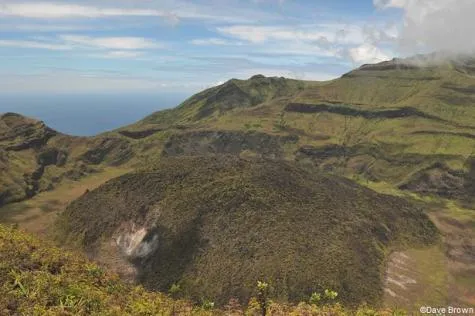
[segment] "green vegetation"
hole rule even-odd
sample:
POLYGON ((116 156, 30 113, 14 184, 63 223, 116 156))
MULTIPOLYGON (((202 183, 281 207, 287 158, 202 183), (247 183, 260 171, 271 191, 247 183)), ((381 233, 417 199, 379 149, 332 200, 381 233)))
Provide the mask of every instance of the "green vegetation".
POLYGON ((283 97, 290 97, 295 95, 304 89, 307 84, 302 81, 274 77, 270 78, 258 75, 246 80, 242 80, 232 79, 222 85, 208 89, 191 97, 176 108, 172 110, 162 111, 152 114, 137 124, 140 125, 147 125, 172 126, 178 124, 189 124, 193 122, 223 115, 232 110, 252 107, 264 103, 283 97))
MULTIPOLYGON (((244 308, 232 298, 224 311, 216 309, 211 301, 204 301, 201 307, 192 305, 186 301, 173 299, 167 295, 146 291, 141 287, 124 283, 118 276, 107 272, 97 265, 87 260, 83 255, 64 251, 14 228, 0 225, 0 314, 5 315, 152 315, 220 315, 224 312, 228 315, 261 315, 255 312, 255 299, 251 299, 248 307, 244 308)), ((302 303, 297 306, 283 305, 271 302, 266 310, 267 315, 302 315, 303 310, 309 315, 367 315, 365 307, 355 311, 345 309, 338 305, 309 305, 302 303)), ((381 311, 370 314, 384 316, 394 315, 391 310, 381 311)))
POLYGON ((207 315, 211 314, 193 307, 189 303, 182 301, 175 301, 163 294, 147 292, 142 288, 125 284, 115 275, 108 273, 95 264, 88 261, 81 255, 66 252, 14 229, 0 225, 0 295, 0 314, 5 315, 15 315, 19 314, 30 315, 172 315, 172 310, 182 313, 194 311, 198 314, 207 315))
MULTIPOLYGON (((157 112, 135 124, 91 138, 63 135, 34 120, 10 113, 0 116, 0 221, 19 224, 27 230, 42 233, 70 201, 91 190, 69 207, 59 234, 88 248, 107 245, 119 234, 135 232, 128 224, 155 230, 155 223, 165 219, 159 231, 170 249, 178 247, 178 255, 171 255, 169 263, 159 262, 160 266, 174 271, 166 281, 153 274, 150 283, 157 281, 159 290, 169 292, 176 284, 173 297, 190 297, 204 307, 213 302, 222 307, 229 297, 214 298, 217 291, 235 293, 237 286, 220 277, 241 268, 223 246, 238 247, 248 262, 240 274, 249 274, 246 292, 235 296, 249 298, 257 280, 267 280, 277 299, 308 300, 312 293, 324 295, 324 289, 334 289, 343 303, 352 304, 365 300, 372 304, 381 301, 383 266, 392 250, 403 250, 433 238, 433 231, 415 210, 398 217, 401 199, 410 200, 425 208, 443 235, 440 248, 409 249, 422 289, 449 282, 450 290, 441 292, 407 290, 406 295, 441 303, 447 293, 450 302, 473 304, 474 242, 475 135, 474 58, 435 64, 416 63, 412 60, 395 60, 375 65, 366 65, 332 81, 314 82, 255 76, 248 80, 232 80, 191 97, 175 109, 157 112), (179 160, 180 156, 201 156, 231 154, 256 164, 255 168, 230 166, 226 173, 213 164, 206 170, 207 160, 179 160), (278 280, 258 272, 269 270, 271 259, 290 270, 278 280), (289 187, 288 179, 294 179, 301 189, 290 202, 276 178, 289 187), (375 190, 401 198, 378 195, 346 184, 345 180, 328 174, 343 176, 375 190), (263 168, 259 158, 295 161, 300 167, 268 164, 270 169, 263 168), (142 166, 156 166, 147 171, 138 171, 112 181, 97 191, 92 190, 106 180, 142 166), (362 240, 350 245, 341 239, 344 234, 361 234, 362 240), (239 245, 230 242, 232 234, 244 235, 250 230, 252 234, 239 245), (177 240, 188 236, 195 257, 186 256, 190 250, 177 240), (296 169, 302 170, 315 179, 302 181, 296 169), (280 241, 276 236, 289 235, 300 229, 295 236, 280 241), (345 269, 355 271, 357 276, 343 277, 345 269), (219 272, 215 277, 204 268, 205 264, 219 272), (419 229, 409 223, 420 220, 426 223, 419 229), (297 284, 303 278, 313 279, 316 283, 297 284), (315 201, 308 201, 302 192, 313 194, 315 201), (293 267, 287 264, 296 257, 301 258, 293 267), (334 195, 328 192, 323 183, 335 189, 334 195), (431 254, 438 258, 430 262, 423 262, 431 254), (389 241, 384 243, 388 227, 391 231, 389 241), (361 293, 360 297, 348 297, 352 291, 361 293), (367 275, 357 269, 362 266, 368 267, 367 275), (256 251, 262 247, 270 249, 266 254, 256 251), (188 170, 189 174, 179 173, 174 169, 188 170), (432 271, 433 279, 423 271, 432 271), (365 284, 379 284, 368 289, 365 284), (284 227, 280 219, 290 222, 284 227), (169 167, 171 172, 158 171, 169 167), (364 206, 369 212, 360 212, 364 206)), ((154 261, 132 260, 136 267, 147 276, 154 261)), ((291 311, 270 301, 268 309, 291 311)), ((300 312, 308 312, 314 308, 307 304, 300 312)), ((149 288, 146 276, 138 276, 149 288)))
POLYGON ((53 190, 63 182, 79 180, 91 174, 103 172, 106 166, 114 166, 123 165, 131 159, 132 155, 128 140, 112 137, 98 137, 94 138, 74 137, 61 134, 47 127, 44 123, 15 114, 8 113, 0 116, 0 207, 8 203, 23 201, 31 198, 39 193, 53 190))
POLYGON ((173 284, 179 284, 184 296, 199 302, 203 297, 222 305, 232 296, 246 302, 252 295, 251 290, 256 279, 266 278, 272 284, 274 297, 283 301, 307 300, 311 293, 329 288, 338 291, 341 302, 352 305, 363 302, 378 303, 382 292, 382 266, 386 252, 393 248, 430 244, 437 239, 436 229, 421 210, 399 198, 380 195, 345 179, 302 169, 293 164, 277 160, 241 159, 231 156, 165 158, 156 166, 119 177, 84 195, 69 205, 58 221, 59 239, 69 244, 75 242, 100 258, 103 245, 110 245, 111 238, 117 240, 132 237, 142 228, 146 230, 142 243, 128 250, 129 258, 138 270, 137 278, 148 288, 167 292, 173 284), (146 255, 141 255, 143 249, 147 249, 146 255))
MULTIPOLYGON (((254 143, 253 147, 283 149, 286 159, 294 160, 305 146, 322 147, 333 143, 346 147, 365 146, 368 150, 341 157, 329 156, 322 161, 306 157, 320 168, 334 171, 349 177, 357 175, 371 181, 382 181, 399 186, 411 181, 410 177, 427 166, 425 162, 440 162, 449 167, 448 174, 466 171, 465 162, 473 153, 475 146, 473 95, 472 59, 445 62, 439 65, 413 65, 411 60, 398 60, 363 67, 329 82, 312 82, 273 77, 255 76, 248 80, 231 80, 219 86, 208 89, 190 98, 174 109, 157 112, 132 125, 92 138, 70 137, 50 130, 41 123, 11 113, 0 117, 0 204, 23 200, 43 191, 52 189, 65 179, 77 180, 93 172, 101 172, 104 166, 119 165, 136 166, 152 163, 159 159, 166 144, 182 137, 191 138, 198 132, 217 132, 222 133, 233 132, 237 135, 257 131, 264 137, 282 136, 299 137, 292 146, 285 144, 254 143), (52 159, 42 160, 46 152, 52 159), (372 154, 373 148, 377 148, 378 155, 372 154)), ((433 182, 431 190, 421 191, 419 185, 407 187, 423 194, 438 194, 446 184, 433 182)), ((472 195, 457 186, 458 198, 472 195)), ((208 154, 205 145, 193 154, 208 154)), ((256 152, 255 148, 241 148, 240 152, 248 149, 256 152)), ((458 182, 466 180, 462 174, 458 182)))

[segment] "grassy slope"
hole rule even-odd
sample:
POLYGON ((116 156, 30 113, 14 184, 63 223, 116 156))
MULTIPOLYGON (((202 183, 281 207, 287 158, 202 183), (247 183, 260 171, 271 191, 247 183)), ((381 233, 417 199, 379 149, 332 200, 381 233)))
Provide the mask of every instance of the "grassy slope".
MULTIPOLYGON (((475 113, 471 106, 474 100, 471 91, 474 79, 466 67, 447 62, 444 66, 402 70, 365 68, 353 71, 339 79, 322 83, 256 76, 249 80, 231 80, 220 86, 209 89, 193 96, 175 109, 158 112, 133 125, 90 139, 69 137, 61 135, 53 137, 43 149, 31 149, 15 152, 1 150, 5 143, 0 141, 0 165, 2 194, 9 192, 7 202, 25 198, 29 184, 24 180, 23 174, 32 175, 38 167, 37 158, 40 151, 46 148, 56 148, 65 151, 69 156, 65 167, 48 166, 43 180, 38 182, 38 192, 56 185, 56 179, 72 176, 67 172, 87 173, 95 169, 101 170, 103 165, 117 165, 127 162, 131 165, 140 165, 157 160, 167 139, 173 134, 192 133, 197 130, 216 130, 259 131, 274 135, 298 135, 300 139, 295 145, 286 147, 287 158, 294 159, 296 150, 303 145, 322 146, 326 144, 342 144, 346 146, 369 143, 368 151, 372 151, 371 146, 384 144, 383 157, 397 151, 400 172, 389 174, 384 173, 392 163, 366 154, 354 159, 356 164, 373 165, 370 179, 389 182, 394 185, 402 184, 421 168, 441 160, 450 167, 456 169, 465 169, 465 161, 475 148, 475 133, 471 125, 475 117, 475 113), (411 107, 443 120, 416 117, 389 119, 368 119, 325 112, 311 114, 283 111, 290 102, 341 104, 352 108, 372 111, 383 108, 411 107), (402 155, 421 154, 419 161, 409 164, 402 155)), ((350 166, 345 174, 362 173, 350 166)))
POLYGON ((273 283, 275 297, 281 300, 299 301, 315 291, 331 288, 340 292, 342 301, 348 304, 358 304, 364 301, 378 304, 382 291, 382 264, 389 249, 430 243, 438 238, 435 228, 420 210, 413 207, 402 199, 379 195, 345 179, 306 171, 293 164, 275 161, 248 160, 229 157, 190 157, 166 159, 149 171, 129 174, 113 180, 73 202, 61 217, 59 225, 67 234, 60 239, 80 242, 89 251, 98 249, 100 243, 117 237, 124 223, 132 223, 149 231, 145 240, 158 238, 160 247, 150 255, 135 262, 139 270, 138 278, 148 287, 163 290, 167 289, 174 283, 181 284, 186 294, 196 300, 205 295, 222 304, 232 295, 247 301, 256 281, 262 278, 273 283), (348 238, 357 235, 358 239, 348 238))
POLYGON ((76 181, 67 179, 61 182, 54 190, 42 192, 27 200, 15 203, 7 204, 0 209, 0 223, 17 224, 23 229, 44 237, 49 234, 51 226, 56 219, 58 214, 63 211, 68 204, 82 195, 85 191, 94 189, 108 180, 121 175, 133 169, 113 168, 107 167, 103 171, 86 176, 79 181, 76 181))
MULTIPOLYGON (((394 194, 403 194, 396 187, 408 181, 418 172, 436 162, 441 162, 453 169, 467 171, 467 158, 471 156, 475 147, 473 125, 475 114, 472 106, 475 81, 472 68, 473 61, 447 63, 440 67, 417 69, 374 69, 357 70, 337 80, 322 83, 286 81, 290 86, 284 96, 275 94, 276 86, 268 79, 258 78, 248 81, 232 81, 231 89, 225 85, 208 90, 188 100, 176 109, 156 113, 140 122, 104 136, 116 138, 128 143, 134 156, 129 163, 136 166, 155 162, 161 155, 163 147, 172 134, 191 133, 197 130, 214 130, 257 131, 275 135, 299 135, 298 143, 283 145, 286 158, 293 160, 299 147, 306 145, 320 147, 329 144, 343 144, 348 147, 357 145, 361 147, 356 154, 344 158, 331 156, 321 162, 313 157, 301 156, 299 160, 309 166, 317 163, 319 167, 353 178, 364 184, 394 194), (412 107, 446 121, 439 121, 415 117, 392 119, 367 119, 331 113, 292 113, 283 111, 289 102, 338 104, 371 111, 383 108, 412 107), (121 131, 146 131, 158 129, 146 137, 133 138, 122 135, 121 131), (197 115, 206 106, 212 109, 207 116, 197 120, 197 115), (255 87, 257 81, 264 81, 264 89, 255 87), (221 98, 215 97, 220 91, 225 91, 221 98), (265 102, 261 104, 252 103, 257 99, 265 102), (266 97, 251 98, 261 93, 266 97)), ((34 173, 37 152, 32 150, 6 153, 0 149, 0 166, 2 194, 6 185, 20 195, 24 194, 23 172, 34 173), (11 175, 5 176, 6 169, 11 175)), ((457 210, 442 203, 436 211, 451 220, 460 221, 459 214, 469 218, 462 234, 458 230, 459 223, 449 226, 437 223, 447 236, 473 236, 473 212, 470 205, 456 205, 457 210)), ((86 142, 82 138, 71 142, 69 137, 52 138, 55 147, 65 144, 72 157, 79 157, 91 148, 101 147, 101 140, 93 139, 86 142)), ((473 259, 469 259, 461 269, 459 260, 453 264, 460 273, 456 275, 455 280, 466 280, 464 276, 473 272, 473 259)), ((473 237, 465 237, 463 242, 457 242, 459 251, 466 253, 473 245, 473 237)), ((99 170, 105 165, 112 163, 122 156, 120 149, 117 156, 112 150, 111 160, 106 156, 103 163, 92 167, 99 170)), ((63 174, 66 170, 50 165, 51 173, 63 174)), ((474 292, 467 286, 463 296, 473 298, 474 292)), ((256 155, 253 147, 244 154, 256 155)), ((77 169, 76 164, 70 164, 70 170, 77 169)))
MULTIPOLYGON (((260 307, 253 298, 247 306, 241 307, 239 303, 228 304, 223 310, 211 310, 192 305, 186 301, 173 299, 169 296, 161 293, 149 292, 140 287, 124 283, 116 275, 109 273, 87 259, 81 254, 64 251, 19 230, 0 224, 0 314, 5 315, 133 315, 244 315, 255 316, 260 315, 260 307)), ((297 306, 269 303, 268 315, 330 315, 340 316, 349 315, 367 315, 384 316, 395 315, 393 310, 374 310, 364 306, 356 310, 345 309, 338 305, 316 307, 318 306, 301 303, 297 306)), ((405 315, 404 311, 398 311, 398 315, 405 315)))
MULTIPOLYGON (((224 85, 207 90, 189 99, 175 109, 156 113, 125 129, 135 130, 148 129, 154 126, 173 127, 169 133, 183 133, 206 129, 246 131, 257 131, 280 135, 291 134, 300 136, 300 141, 288 150, 290 159, 294 159, 294 152, 302 145, 320 146, 331 143, 349 146, 368 143, 379 146, 385 144, 383 156, 396 152, 401 155, 417 154, 429 164, 440 160, 456 169, 465 169, 464 162, 472 153, 475 147, 475 135, 473 123, 475 111, 470 105, 475 101, 470 92, 475 80, 470 73, 464 72, 462 67, 448 63, 443 66, 401 70, 384 70, 364 69, 356 70, 336 80, 320 83, 300 82, 275 78, 256 78, 246 81, 232 80, 224 85), (374 111, 384 108, 411 107, 440 120, 415 116, 387 119, 383 118, 371 119, 325 112, 311 114, 283 111, 290 102, 339 104, 356 109, 374 111), (202 116, 204 107, 208 111, 202 116), (284 92, 276 95, 275 90, 284 92), (255 98, 256 93, 262 97, 255 98)), ((375 174, 379 179, 397 185, 425 165, 419 161, 413 165, 405 161, 404 157, 398 157, 403 167, 398 175, 375 174)), ((374 170, 387 168, 385 161, 376 161, 374 170)), ((147 138, 151 140, 161 136, 162 131, 147 138)), ((355 170, 348 170, 353 175, 355 170)))
MULTIPOLYGON (((116 276, 106 272, 77 253, 69 253, 48 244, 19 231, 0 225, 0 284, 0 314, 5 315, 16 315, 20 314, 29 315, 172 315, 174 310, 191 313, 194 308, 185 302, 175 301, 162 294, 146 292, 142 287, 135 287, 125 284, 116 276)), ((196 314, 209 315, 209 312, 194 310, 196 314)))
MULTIPOLYGON (((185 133, 196 130, 224 130, 265 132, 271 135, 299 135, 298 143, 283 146, 287 159, 294 160, 299 146, 311 145, 319 148, 330 143, 359 148, 356 153, 343 158, 330 156, 326 159, 321 160, 301 155, 299 160, 307 166, 317 164, 321 168, 347 176, 379 190, 409 198, 414 195, 399 191, 397 187, 408 182, 421 171, 441 162, 450 169, 465 172, 470 170, 467 160, 473 155, 475 144, 473 124, 475 117, 473 90, 475 85, 472 68, 473 61, 463 62, 451 62, 433 67, 406 69, 374 69, 356 70, 339 79, 322 83, 304 83, 304 89, 283 98, 273 99, 252 107, 236 108, 220 114, 214 114, 206 120, 196 122, 185 119, 180 122, 187 128, 174 132, 185 133), (335 104, 368 111, 375 111, 387 108, 411 107, 429 115, 440 118, 440 120, 417 117, 405 117, 393 119, 368 119, 325 112, 309 114, 283 111, 290 102, 335 104)), ((447 255, 449 249, 467 254, 475 245, 472 203, 458 204, 452 208, 443 198, 437 204, 436 213, 454 221, 453 225, 441 224, 434 218, 444 235, 445 245, 441 250, 447 255), (453 211, 454 207, 461 210, 469 220, 464 222, 453 211), (460 224, 465 228, 460 231, 460 224)), ((461 259, 448 257, 441 272, 450 270, 449 284, 452 293, 460 293, 451 297, 452 302, 473 302, 474 291, 461 280, 474 271, 475 258, 465 257, 461 259)), ((425 181, 437 188, 422 193, 454 191, 466 196, 463 187, 455 186, 436 170, 425 181)), ((161 123, 160 114, 154 114, 133 127, 143 129, 145 120, 148 126, 161 123)), ((424 205, 441 199, 436 196, 425 199, 424 205)), ((424 265, 424 256, 416 256, 418 264, 424 265)), ((193 104, 188 101, 187 106, 192 113, 193 104)), ((421 277, 430 280, 429 275, 421 277)), ((251 149, 251 155, 257 154, 251 149)), ((468 180, 458 179, 463 183, 468 180)))
POLYGON ((115 137, 98 137, 92 138, 68 136, 55 131, 47 127, 44 123, 15 114, 8 113, 0 116, 0 206, 14 202, 22 201, 30 198, 41 192, 50 191, 65 181, 77 180, 93 173, 102 172, 106 166, 112 165, 117 166, 126 163, 132 156, 128 141, 115 137))

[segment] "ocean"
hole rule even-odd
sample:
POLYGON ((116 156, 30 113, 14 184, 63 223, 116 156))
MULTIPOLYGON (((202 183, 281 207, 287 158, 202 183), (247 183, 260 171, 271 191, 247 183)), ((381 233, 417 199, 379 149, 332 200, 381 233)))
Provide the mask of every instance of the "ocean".
POLYGON ((0 113, 13 112, 38 119, 44 121, 49 127, 66 134, 78 136, 92 136, 124 126, 135 122, 156 111, 177 106, 190 96, 184 93, 166 94, 113 94, 73 95, 69 94, 51 95, 23 95, 19 94, 13 95, 0 95, 0 113))

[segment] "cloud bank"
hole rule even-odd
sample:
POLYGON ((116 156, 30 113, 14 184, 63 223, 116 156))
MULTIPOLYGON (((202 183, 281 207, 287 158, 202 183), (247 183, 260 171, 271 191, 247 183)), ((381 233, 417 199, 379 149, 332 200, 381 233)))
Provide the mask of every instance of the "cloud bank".
POLYGON ((475 31, 475 1, 471 0, 374 0, 374 5, 381 10, 388 10, 393 8, 402 9, 404 13, 401 25, 401 31, 396 41, 397 48, 403 53, 407 55, 424 52, 441 51, 450 52, 458 54, 473 54, 475 50, 475 42, 469 38, 475 31))

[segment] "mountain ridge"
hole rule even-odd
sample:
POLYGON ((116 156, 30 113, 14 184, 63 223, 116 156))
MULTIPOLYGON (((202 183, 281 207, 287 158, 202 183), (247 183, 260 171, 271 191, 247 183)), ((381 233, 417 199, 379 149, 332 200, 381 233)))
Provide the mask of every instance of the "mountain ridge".
MULTIPOLYGON (((209 174, 204 171, 198 178, 212 175, 214 157, 222 156, 230 162, 243 161, 249 170, 268 160, 268 167, 277 166, 276 175, 287 170, 282 164, 291 164, 290 170, 305 170, 309 175, 322 174, 339 177, 337 183, 348 181, 409 200, 422 206, 444 234, 442 245, 435 245, 446 259, 454 281, 446 282, 458 290, 442 295, 453 302, 471 302, 471 288, 457 281, 475 270, 473 227, 473 210, 475 179, 475 139, 472 125, 475 118, 473 89, 475 82, 471 69, 473 61, 469 58, 427 66, 401 66, 401 61, 391 61, 371 66, 363 66, 337 79, 323 82, 301 81, 276 77, 270 78, 257 75, 247 80, 234 79, 196 94, 174 109, 156 112, 136 123, 93 137, 72 137, 58 133, 50 137, 45 126, 11 114, 0 118, 0 171, 0 199, 5 205, 0 211, 25 204, 11 202, 33 198, 59 186, 65 181, 81 184, 90 174, 99 177, 109 168, 116 170, 136 170, 121 178, 111 180, 105 187, 116 189, 119 195, 107 195, 103 186, 96 191, 79 186, 79 199, 68 206, 72 220, 90 224, 80 216, 81 203, 87 206, 94 196, 105 197, 99 204, 105 206, 114 204, 122 196, 130 198, 130 191, 141 186, 141 180, 154 177, 141 170, 146 166, 155 166, 173 160, 177 170, 187 170, 187 161, 201 161, 197 166, 209 165, 209 174), (9 145, 26 143, 46 134, 48 138, 37 146, 33 144, 15 151, 9 145), (6 120, 16 120, 21 123, 15 133, 7 132, 6 120)), ((223 177, 221 185, 212 190, 224 190, 229 183, 233 187, 252 187, 261 180, 250 178, 235 182, 223 177)), ((390 293, 397 293, 395 300, 400 303, 420 296, 416 293, 401 294, 393 288, 390 293)), ((129 207, 142 215, 150 212, 147 202, 129 207)), ((196 223, 188 223, 191 239, 202 227, 196 223)), ((186 183, 177 192, 191 188, 184 174, 176 183, 186 183)), ((325 272, 329 286, 342 280, 325 272)), ((220 181, 213 180, 197 186, 197 191, 220 181)), ((71 226, 65 234, 83 236, 71 226)), ((133 223, 122 222, 124 231, 131 229, 133 223)), ((196 198, 206 197, 208 193, 199 191, 196 198)), ((167 220, 176 219, 176 214, 167 214, 167 220)), ((137 196, 153 194, 145 189, 137 196)), ((173 243, 173 233, 168 233, 168 242, 173 243)), ((162 291, 170 284, 162 280, 162 291)), ((183 208, 187 213, 194 200, 183 208)), ((230 196, 218 194, 224 202, 230 196)), ((218 209, 226 211, 231 202, 218 209)), ((132 231, 141 240, 141 231, 132 231)), ((109 216, 98 211, 93 216, 109 216)), ((411 213, 408 220, 414 220, 418 217, 411 213)), ((433 275, 445 275, 438 269, 433 275)), ((183 194, 185 200, 194 194, 183 194)), ((363 248, 374 250, 373 244, 363 248)), ((209 294, 215 293, 210 284, 209 294)), ((391 197, 380 198, 391 202, 391 197)), ((376 302, 381 292, 374 296, 376 302)), ((115 214, 115 207, 108 214, 115 214)), ((287 173, 280 178, 289 178, 287 173)))
MULTIPOLYGON (((8 118, 22 121, 27 132, 34 135, 35 131, 28 131, 28 126, 35 128, 41 137, 30 141, 40 142, 37 147, 47 147, 48 138, 61 139, 61 143, 80 143, 83 149, 76 160, 92 167, 104 165, 138 165, 144 161, 150 161, 161 155, 163 146, 171 142, 166 140, 173 135, 193 135, 204 130, 216 130, 221 132, 255 130, 273 137, 296 134, 305 137, 298 142, 301 146, 314 145, 314 140, 321 139, 320 145, 339 142, 345 132, 345 122, 337 123, 341 117, 352 120, 358 133, 372 134, 367 128, 359 125, 378 125, 378 121, 387 119, 386 115, 395 115, 393 124, 397 129, 399 118, 409 122, 413 114, 420 117, 414 118, 427 128, 420 129, 401 126, 410 140, 432 135, 462 137, 471 133, 473 128, 469 123, 471 115, 465 105, 473 101, 469 93, 475 85, 471 77, 454 70, 445 63, 436 67, 432 62, 430 66, 398 67, 435 60, 439 57, 430 55, 405 59, 395 59, 373 65, 365 65, 334 80, 323 82, 302 81, 280 77, 267 77, 256 75, 247 80, 232 79, 221 85, 207 89, 191 97, 175 108, 154 113, 135 123, 94 137, 76 138, 56 132, 41 123, 29 126, 25 120, 11 113, 2 115, 0 124, 4 124, 8 118), (326 112, 332 116, 330 126, 335 126, 332 131, 325 131, 326 126, 315 136, 316 130, 309 131, 296 126, 290 127, 285 117, 295 117, 305 125, 311 126, 310 115, 324 116, 326 112), (385 78, 371 75, 374 71, 387 74, 385 78), (453 102, 449 111, 445 101, 453 102), (422 104, 414 101, 426 99, 422 104), (427 106, 428 100, 434 105, 427 106), (436 120, 429 124, 430 119, 436 120), (460 80, 466 81, 463 85, 460 80)), ((8 149, 6 143, 7 132, 3 130, 0 145, 3 151, 17 148, 28 150, 34 147, 26 138, 8 149)), ((471 64, 461 59, 450 61, 450 64, 471 64)), ((387 133, 380 127, 373 127, 381 134, 387 133)), ((57 151, 73 150, 67 146, 57 151)), ((458 165, 463 167, 463 161, 459 159, 458 165)), ((387 137, 382 137, 381 141, 388 142, 387 137)), ((373 137, 366 135, 362 138, 373 137)))

